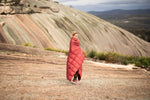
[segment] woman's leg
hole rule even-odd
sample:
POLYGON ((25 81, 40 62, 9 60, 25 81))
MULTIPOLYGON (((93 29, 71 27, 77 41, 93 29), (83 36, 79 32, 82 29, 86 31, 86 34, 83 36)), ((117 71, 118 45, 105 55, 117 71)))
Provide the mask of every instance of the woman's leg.
POLYGON ((72 82, 76 84, 81 84, 79 83, 81 82, 77 81, 77 77, 78 79, 79 80, 80 76, 78 72, 78 71, 74 74, 74 78, 72 82))
POLYGON ((74 75, 74 79, 72 80, 76 80, 78 76, 78 70, 74 75))

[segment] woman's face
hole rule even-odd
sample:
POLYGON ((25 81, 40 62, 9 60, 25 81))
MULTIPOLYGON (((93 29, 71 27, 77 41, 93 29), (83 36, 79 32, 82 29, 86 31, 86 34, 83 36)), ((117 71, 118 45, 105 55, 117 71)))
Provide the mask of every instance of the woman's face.
POLYGON ((75 33, 74 38, 78 38, 78 34, 76 34, 75 33))

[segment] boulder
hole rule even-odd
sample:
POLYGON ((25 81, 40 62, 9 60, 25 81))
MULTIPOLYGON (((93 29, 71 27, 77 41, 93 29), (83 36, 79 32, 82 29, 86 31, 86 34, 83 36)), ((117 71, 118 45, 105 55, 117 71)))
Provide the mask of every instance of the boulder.
POLYGON ((10 6, 1 6, 0 9, 0 13, 4 13, 8 14, 13 11, 12 7, 11 9, 10 6))
POLYGON ((54 7, 50 7, 50 10, 55 13, 58 13, 59 11, 59 9, 54 7))
POLYGON ((5 22, 3 20, 1 23, 0 21, 0 25, 3 27, 5 24, 5 22))

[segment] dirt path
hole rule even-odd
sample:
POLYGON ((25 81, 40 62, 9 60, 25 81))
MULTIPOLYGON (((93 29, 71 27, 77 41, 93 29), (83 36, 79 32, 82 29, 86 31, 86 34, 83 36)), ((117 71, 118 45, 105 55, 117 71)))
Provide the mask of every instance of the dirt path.
POLYGON ((0 100, 150 100, 150 74, 140 69, 129 70, 122 68, 115 68, 104 66, 100 64, 95 64, 86 60, 84 61, 83 66, 83 76, 80 85, 75 85, 66 80, 66 58, 60 53, 55 53, 49 56, 34 56, 23 54, 5 54, 0 53, 0 100))

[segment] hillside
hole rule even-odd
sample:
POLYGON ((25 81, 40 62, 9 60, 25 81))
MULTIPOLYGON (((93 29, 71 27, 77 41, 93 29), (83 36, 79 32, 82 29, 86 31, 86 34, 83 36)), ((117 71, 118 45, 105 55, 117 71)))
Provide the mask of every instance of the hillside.
POLYGON ((129 10, 123 10, 117 9, 119 10, 102 11, 104 12, 94 11, 87 12, 90 13, 103 19, 113 24, 123 28, 129 31, 130 32, 131 32, 135 35, 149 42, 150 42, 150 9, 145 9, 129 10))
POLYGON ((147 42, 141 39, 129 32, 110 23, 97 17, 92 15, 85 12, 80 11, 73 8, 68 7, 58 3, 58 2, 42 0, 25 0, 25 5, 21 11, 19 10, 13 9, 14 13, 10 12, 7 14, 6 12, 4 15, 0 15, 0 42, 3 43, 15 44, 19 45, 27 43, 29 43, 37 47, 38 48, 46 48, 48 47, 66 50, 70 49, 69 48, 69 43, 72 31, 77 31, 79 34, 79 39, 81 47, 84 51, 92 50, 92 49, 97 51, 100 52, 118 52, 118 53, 131 55, 138 56, 150 56, 150 43, 147 42))

